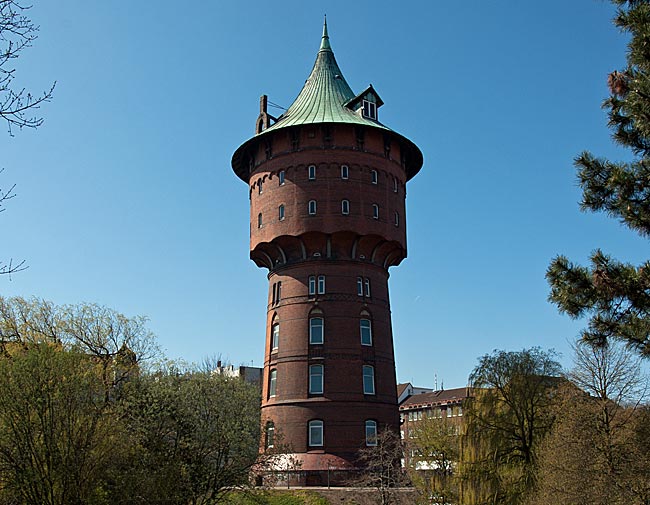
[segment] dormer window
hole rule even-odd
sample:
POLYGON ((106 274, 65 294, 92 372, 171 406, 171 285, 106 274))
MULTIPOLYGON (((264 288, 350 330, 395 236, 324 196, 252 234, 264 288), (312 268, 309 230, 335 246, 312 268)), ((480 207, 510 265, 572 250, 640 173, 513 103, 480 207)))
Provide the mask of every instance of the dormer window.
POLYGON ((377 105, 374 103, 367 100, 363 100, 362 105, 362 111, 363 117, 365 117, 373 120, 377 120, 377 105))

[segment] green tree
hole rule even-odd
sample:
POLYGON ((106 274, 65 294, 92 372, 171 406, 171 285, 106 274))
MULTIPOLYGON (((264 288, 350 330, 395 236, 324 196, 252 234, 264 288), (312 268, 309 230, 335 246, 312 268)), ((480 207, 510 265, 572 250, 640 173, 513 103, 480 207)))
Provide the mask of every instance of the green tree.
POLYGON ((464 410, 464 423, 459 464, 459 491, 461 504, 520 504, 532 487, 538 445, 550 428, 553 420, 549 412, 552 393, 560 380, 561 368, 553 352, 532 348, 517 352, 495 351, 490 355, 483 356, 469 378, 474 395, 467 400, 464 410))
POLYGON ((111 406, 103 402, 103 385, 95 363, 88 356, 72 351, 64 351, 58 346, 47 343, 39 343, 0 359, 0 475, 0 502, 30 505, 67 505, 103 503, 102 479, 116 454, 121 443, 119 425, 111 414, 111 406))
POLYGON ((650 462, 649 413, 639 402, 643 400, 647 384, 641 370, 640 358, 621 346, 612 344, 596 347, 583 343, 575 346, 575 367, 569 375, 570 381, 558 389, 553 408, 556 415, 556 423, 540 449, 536 489, 528 505, 549 505, 559 503, 593 505, 644 505, 650 502, 650 478, 648 472, 650 462))
POLYGON ((458 489, 455 472, 455 467, 459 461, 460 451, 460 442, 459 437, 460 425, 449 422, 445 419, 429 417, 417 422, 413 437, 408 439, 406 449, 412 453, 409 462, 409 474, 412 482, 419 492, 423 503, 457 503, 458 489))
MULTIPOLYGON (((596 157, 588 152, 583 152, 575 161, 579 183, 582 189, 581 209, 585 211, 605 212, 641 235, 649 236, 650 229, 650 2, 643 0, 612 0, 619 8, 614 22, 621 30, 631 36, 625 69, 611 73, 608 80, 611 96, 602 104, 608 113, 614 141, 632 151, 633 159, 628 162, 616 162, 596 157)), ((601 345, 609 339, 620 339, 645 356, 650 356, 650 262, 646 262, 638 267, 618 261, 597 249, 592 255, 590 266, 576 265, 563 256, 556 257, 549 266, 546 276, 551 287, 549 298, 563 312, 574 318, 589 317, 588 326, 582 332, 582 337, 587 341, 601 345)))

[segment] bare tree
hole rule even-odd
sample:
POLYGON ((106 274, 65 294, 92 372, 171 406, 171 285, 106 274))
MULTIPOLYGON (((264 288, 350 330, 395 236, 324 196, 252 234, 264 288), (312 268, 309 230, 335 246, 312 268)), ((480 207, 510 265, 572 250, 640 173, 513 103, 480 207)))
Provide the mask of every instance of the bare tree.
MULTIPOLYGON (((14 273, 26 269, 25 260, 21 260, 15 263, 11 258, 6 262, 0 261, 0 275, 14 273)), ((15 197, 14 188, 15 190, 15 183, 7 189, 0 188, 0 213, 5 211, 5 203, 9 200, 15 197)), ((0 168, 0 173, 2 173, 4 169, 0 168)))

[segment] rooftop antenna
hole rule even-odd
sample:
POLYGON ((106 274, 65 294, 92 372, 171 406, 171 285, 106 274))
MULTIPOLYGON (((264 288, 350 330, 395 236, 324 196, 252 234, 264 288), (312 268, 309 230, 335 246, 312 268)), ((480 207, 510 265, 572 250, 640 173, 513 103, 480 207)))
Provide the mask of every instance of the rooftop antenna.
POLYGON ((437 373, 435 373, 434 376, 434 388, 437 392, 438 388, 438 384, 437 373))

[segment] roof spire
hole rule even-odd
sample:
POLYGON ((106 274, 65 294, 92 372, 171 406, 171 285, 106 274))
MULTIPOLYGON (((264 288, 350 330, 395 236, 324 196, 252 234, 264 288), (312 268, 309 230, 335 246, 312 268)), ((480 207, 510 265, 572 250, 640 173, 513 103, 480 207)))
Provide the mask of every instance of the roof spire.
POLYGON ((326 15, 324 17, 323 33, 320 48, 320 50, 331 50, 331 46, 330 46, 328 33, 326 15))

